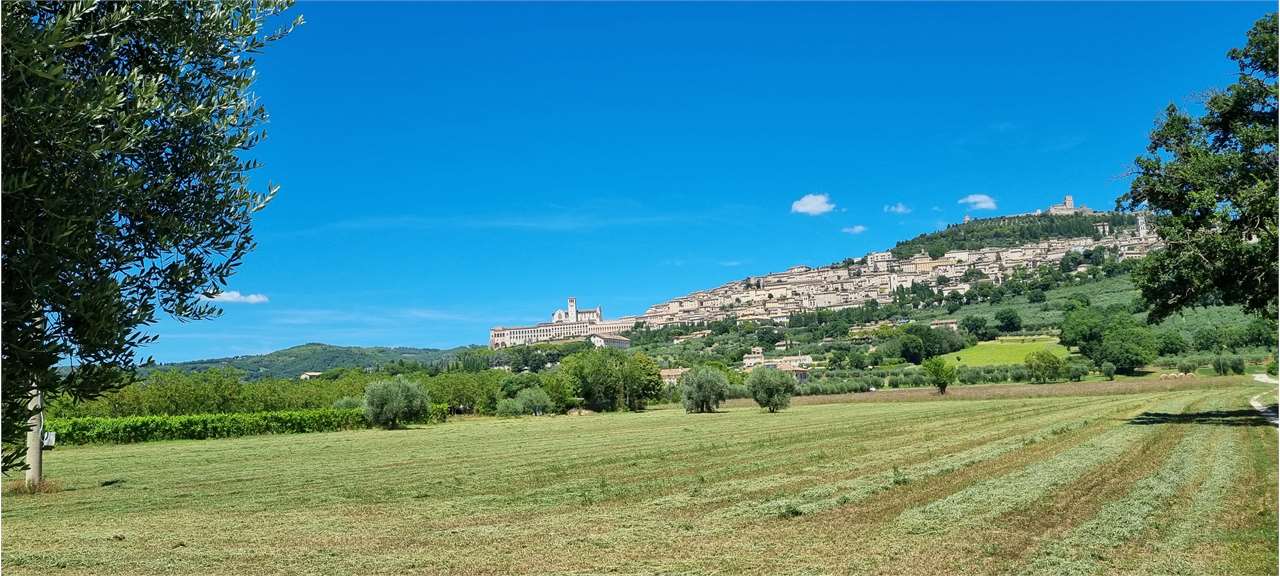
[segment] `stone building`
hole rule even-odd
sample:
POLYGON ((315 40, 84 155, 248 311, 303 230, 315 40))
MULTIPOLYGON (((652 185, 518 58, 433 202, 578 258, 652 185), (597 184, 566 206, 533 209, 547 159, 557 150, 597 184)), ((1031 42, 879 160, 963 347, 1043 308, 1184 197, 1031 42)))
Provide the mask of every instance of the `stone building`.
POLYGON ((576 298, 570 297, 567 302, 567 309, 554 311, 551 322, 521 327, 491 327, 489 343, 491 348, 495 349, 528 344, 586 338, 591 335, 608 336, 616 335, 631 329, 635 325, 636 317, 626 317, 613 320, 604 320, 600 307, 583 310, 577 309, 576 298))

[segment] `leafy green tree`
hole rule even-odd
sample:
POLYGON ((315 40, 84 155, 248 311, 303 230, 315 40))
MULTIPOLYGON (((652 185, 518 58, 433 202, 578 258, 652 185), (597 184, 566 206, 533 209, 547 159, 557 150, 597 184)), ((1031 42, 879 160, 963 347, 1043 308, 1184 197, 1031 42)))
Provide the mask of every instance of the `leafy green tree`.
POLYGON ((503 398, 497 402, 495 410, 495 415, 504 418, 515 418, 526 414, 526 407, 519 399, 513 398, 503 398))
POLYGON ((777 343, 785 338, 784 331, 775 327, 769 327, 767 326, 756 329, 755 334, 758 345, 768 350, 773 349, 777 343))
POLYGON ((998 311, 995 315, 995 320, 1000 330, 1004 332, 1015 332, 1022 329, 1022 319, 1016 310, 1009 308, 1005 308, 998 311))
POLYGON ((1241 375, 1246 372, 1246 364, 1244 358, 1238 355, 1235 355, 1230 358, 1229 362, 1231 370, 1233 373, 1241 375))
POLYGON ((1113 363, 1109 362, 1103 362, 1099 367, 1100 371, 1109 381, 1114 379, 1116 371, 1116 367, 1113 363))
POLYGON ((1155 337, 1150 329, 1142 326, 1130 325, 1107 330, 1103 337, 1100 352, 1100 358, 1115 365, 1119 372, 1129 374, 1136 369, 1153 361, 1157 356, 1157 345, 1155 337))
POLYGON ((1045 302, 1047 298, 1045 292, 1038 288, 1027 291, 1027 300, 1031 303, 1041 303, 1045 302))
POLYGON ((728 380, 721 371, 715 368, 703 366, 693 368, 681 376, 679 381, 681 386, 683 405, 688 413, 707 413, 716 411, 720 402, 725 399, 728 389, 728 380))
POLYGON ((624 396, 624 404, 627 409, 633 411, 643 411, 647 401, 658 397, 662 389, 662 382, 659 367, 651 358, 642 352, 637 352, 626 357, 621 366, 622 372, 621 376, 624 396))
POLYGON ((1208 97, 1202 117, 1195 118, 1171 103, 1151 135, 1146 154, 1135 159, 1135 176, 1129 192, 1119 199, 1118 206, 1132 211, 1149 210, 1154 216, 1154 229, 1167 246, 1143 259, 1133 278, 1150 308, 1150 319, 1160 320, 1184 308, 1218 302, 1275 317, 1278 291, 1277 214, 1277 15, 1273 13, 1257 21, 1247 35, 1246 47, 1229 51, 1228 55, 1240 68, 1236 82, 1208 97))
POLYGON ((1241 330, 1237 346, 1244 347, 1254 346, 1265 347, 1273 349, 1277 347, 1277 324, 1275 318, 1261 317, 1252 317, 1241 330))
POLYGON ((574 393, 574 384, 563 370, 558 369, 540 374, 541 386, 550 398, 553 404, 552 410, 559 413, 565 413, 571 408, 577 406, 574 393))
POLYGON ((1065 362, 1060 358, 1047 350, 1039 350, 1026 355, 1024 362, 1029 375, 1034 382, 1041 383, 1048 382, 1059 379, 1065 368, 1065 362))
POLYGON ((791 396, 796 392, 796 381, 793 376, 773 367, 764 366, 753 369, 746 379, 746 384, 753 398, 759 406, 773 412, 788 408, 791 396))
POLYGON ((930 385, 936 387, 940 394, 945 394, 947 387, 956 380, 956 368, 941 357, 935 357, 925 361, 922 366, 930 385))
POLYGON ((516 395, 515 399, 523 408, 525 412, 538 416, 546 413, 553 408, 553 402, 547 393, 542 389, 538 387, 524 388, 516 395))
POLYGON ((898 355, 907 361, 916 364, 920 363, 924 358, 926 353, 925 343, 919 336, 912 334, 905 334, 897 339, 899 347, 898 355))
POLYGON ((1230 372, 1230 359, 1224 355, 1218 355, 1213 358, 1212 364, 1215 374, 1221 376, 1228 375, 1230 372))
POLYGON ((433 400, 448 404, 451 411, 455 413, 477 413, 486 414, 491 412, 502 395, 501 381, 506 375, 496 369, 478 373, 458 372, 447 372, 431 377, 424 384, 433 400))
POLYGON ((398 428, 404 423, 420 419, 427 414, 429 406, 428 395, 420 384, 398 375, 394 379, 371 383, 366 389, 363 404, 366 419, 374 425, 388 429, 398 428))
POLYGON ((583 398, 585 407, 598 412, 618 410, 624 406, 623 373, 622 367, 625 361, 625 352, 611 348, 599 348, 573 354, 564 359, 560 368, 573 385, 574 396, 583 398))
POLYGON ((1229 348, 1229 341, 1227 335, 1221 326, 1212 325, 1201 327, 1194 332, 1193 336, 1194 346, 1196 350, 1210 352, 1219 352, 1229 348))
POLYGON ((249 90, 255 77, 254 54, 289 31, 263 32, 264 21, 289 7, 287 2, 234 0, 215 4, 142 2, 98 3, 11 2, 2 3, 2 154, 3 303, 0 354, 3 359, 3 470, 21 466, 32 397, 90 399, 131 381, 137 348, 156 339, 141 332, 161 311, 184 321, 215 317, 221 311, 204 298, 222 293, 230 276, 253 246, 251 216, 267 204, 275 188, 261 194, 250 189, 248 172, 259 165, 244 156, 264 137, 260 129, 268 115, 249 90), (77 366, 72 370, 58 371, 60 362, 77 366))
POLYGON ((985 317, 973 315, 963 317, 959 322, 959 326, 979 340, 989 340, 991 337, 991 332, 988 326, 988 322, 985 317))
POLYGON ((1086 308, 1092 305, 1091 299, 1088 295, 1082 292, 1075 292, 1068 295, 1066 299, 1068 303, 1074 303, 1075 307, 1082 308, 1086 308))
POLYGON ((501 382, 501 389, 503 397, 509 398, 514 397, 522 390, 530 388, 536 388, 542 386, 542 380, 538 373, 528 372, 520 372, 522 373, 510 374, 504 377, 501 382))
POLYGON ((1188 351, 1190 345, 1182 334, 1175 330, 1161 330, 1156 334, 1158 355, 1177 355, 1188 351))
POLYGON ((1081 308, 1067 312, 1064 316, 1060 329, 1060 342, 1065 345, 1077 347, 1080 353, 1097 364, 1107 360, 1102 353, 1102 345, 1104 337, 1107 332, 1121 328, 1138 327, 1137 321, 1120 305, 1106 308, 1095 307, 1081 308))

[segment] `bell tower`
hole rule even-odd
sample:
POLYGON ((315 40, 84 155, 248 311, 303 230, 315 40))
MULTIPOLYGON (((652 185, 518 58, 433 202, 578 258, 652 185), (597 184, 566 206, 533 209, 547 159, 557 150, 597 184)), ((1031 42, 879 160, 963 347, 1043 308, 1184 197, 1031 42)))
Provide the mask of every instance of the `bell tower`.
POLYGON ((576 297, 569 297, 567 303, 567 310, 568 322, 578 322, 576 303, 576 297))

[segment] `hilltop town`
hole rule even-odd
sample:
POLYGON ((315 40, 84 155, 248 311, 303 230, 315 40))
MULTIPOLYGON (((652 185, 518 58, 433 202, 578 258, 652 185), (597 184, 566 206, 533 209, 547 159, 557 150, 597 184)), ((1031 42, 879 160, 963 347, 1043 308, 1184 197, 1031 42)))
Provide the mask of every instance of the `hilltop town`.
MULTIPOLYGON (((979 279, 999 284, 1017 270, 1058 263, 1069 253, 1106 248, 1120 260, 1143 257, 1160 242, 1140 213, 1134 227, 1113 229, 1107 221, 1095 222, 1091 235, 1065 238, 1055 238, 1009 247, 950 250, 936 257, 924 252, 900 259, 890 251, 871 252, 863 258, 820 267, 795 266, 781 272, 745 278, 652 305, 641 315, 604 320, 602 309, 578 310, 575 298, 569 298, 567 310, 555 310, 549 322, 523 327, 493 327, 490 332, 489 347, 496 349, 519 345, 592 337, 611 337, 609 344, 617 343, 617 336, 641 323, 653 329, 675 324, 693 324, 733 318, 740 320, 768 320, 784 324, 792 314, 824 309, 841 309, 859 306, 870 300, 885 303, 892 301, 896 290, 924 284, 947 294, 968 292, 979 279)), ((1102 214, 1083 206, 1076 206, 1071 196, 1041 212, 1000 218, 1018 218, 1046 213, 1054 216, 1102 214)))

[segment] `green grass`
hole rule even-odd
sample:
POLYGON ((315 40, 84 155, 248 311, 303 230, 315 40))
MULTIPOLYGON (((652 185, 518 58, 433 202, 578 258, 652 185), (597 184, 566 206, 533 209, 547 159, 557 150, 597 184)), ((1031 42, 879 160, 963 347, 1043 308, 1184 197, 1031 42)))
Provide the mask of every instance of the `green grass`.
POLYGON ((1069 383, 1060 385, 963 387, 944 398, 922 389, 831 398, 845 403, 818 404, 814 397, 774 415, 736 401, 722 413, 693 416, 670 408, 645 413, 509 419, 471 418, 401 431, 376 430, 61 448, 47 454, 46 471, 61 489, 47 494, 3 496, 5 574, 482 574, 549 573, 823 574, 832 573, 917 574, 1119 573, 1272 574, 1276 563, 1276 430, 1253 415, 1247 398, 1273 389, 1238 377, 1198 382, 1069 383))
POLYGON ((1069 350, 1057 342, 1057 338, 1043 337, 1028 337, 1024 338, 1012 337, 989 341, 979 342, 976 346, 942 356, 949 362, 969 366, 979 366, 1013 364, 1022 364, 1028 354, 1035 351, 1047 350, 1064 359, 1069 355, 1069 350))

